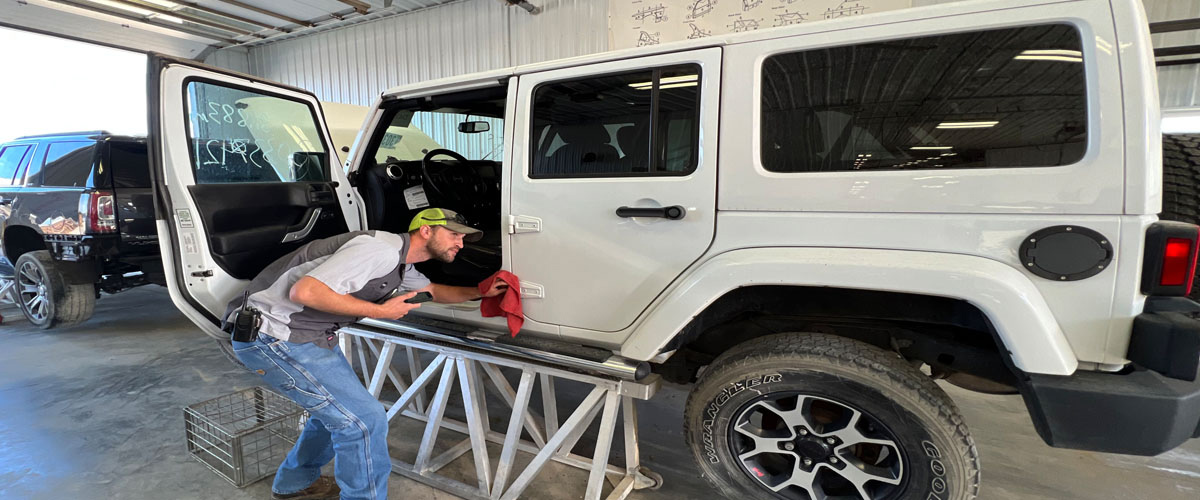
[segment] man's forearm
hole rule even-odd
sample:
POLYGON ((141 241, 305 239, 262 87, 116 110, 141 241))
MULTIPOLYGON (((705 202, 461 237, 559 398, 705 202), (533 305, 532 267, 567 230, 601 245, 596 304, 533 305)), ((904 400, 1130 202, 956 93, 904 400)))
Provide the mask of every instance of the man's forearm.
POLYGON ((380 305, 365 301, 352 296, 339 294, 317 279, 306 276, 298 281, 292 288, 290 292, 291 300, 305 306, 329 313, 357 317, 376 317, 380 311, 380 305))
POLYGON ((457 303, 478 299, 482 297, 477 288, 473 287, 452 286, 446 285, 434 284, 430 286, 430 291, 433 296, 433 301, 439 303, 457 303))

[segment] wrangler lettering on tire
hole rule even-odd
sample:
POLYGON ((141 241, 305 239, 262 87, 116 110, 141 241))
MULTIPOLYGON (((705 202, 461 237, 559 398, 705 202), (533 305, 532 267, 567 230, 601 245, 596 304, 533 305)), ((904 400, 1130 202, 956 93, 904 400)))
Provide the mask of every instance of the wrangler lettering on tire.
POLYGON ((704 476, 726 497, 764 497, 804 500, 833 496, 874 500, 910 498, 957 500, 974 498, 978 494, 979 468, 976 448, 954 404, 933 381, 892 353, 861 342, 825 334, 785 333, 756 339, 735 347, 715 360, 689 397, 685 418, 685 435, 704 476))

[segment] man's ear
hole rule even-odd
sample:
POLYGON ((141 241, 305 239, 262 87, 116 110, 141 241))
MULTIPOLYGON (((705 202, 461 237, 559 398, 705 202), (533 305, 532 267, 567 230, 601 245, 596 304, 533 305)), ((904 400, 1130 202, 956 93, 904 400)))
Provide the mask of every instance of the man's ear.
POLYGON ((433 232, 433 227, 429 225, 420 226, 419 231, 422 237, 426 239, 431 239, 433 232))

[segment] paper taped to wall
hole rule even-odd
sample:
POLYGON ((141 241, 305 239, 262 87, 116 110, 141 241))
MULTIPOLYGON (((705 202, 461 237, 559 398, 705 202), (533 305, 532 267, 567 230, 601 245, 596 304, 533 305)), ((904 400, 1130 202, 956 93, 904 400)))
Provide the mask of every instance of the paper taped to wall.
POLYGON ((911 7, 913 0, 610 0, 609 21, 611 49, 622 49, 731 33, 743 32, 911 7))

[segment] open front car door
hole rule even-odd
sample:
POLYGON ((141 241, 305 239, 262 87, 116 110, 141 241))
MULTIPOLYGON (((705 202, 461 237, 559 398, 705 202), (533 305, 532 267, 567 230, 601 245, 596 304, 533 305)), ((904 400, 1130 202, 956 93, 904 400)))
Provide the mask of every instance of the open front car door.
POLYGON ((174 304, 207 333, 218 338, 228 338, 218 327, 227 304, 269 263, 310 241, 361 228, 360 204, 352 192, 329 135, 318 100, 311 92, 203 65, 154 55, 149 58, 150 155, 156 191, 158 231, 168 286, 174 304))

